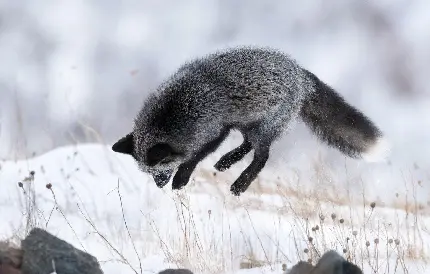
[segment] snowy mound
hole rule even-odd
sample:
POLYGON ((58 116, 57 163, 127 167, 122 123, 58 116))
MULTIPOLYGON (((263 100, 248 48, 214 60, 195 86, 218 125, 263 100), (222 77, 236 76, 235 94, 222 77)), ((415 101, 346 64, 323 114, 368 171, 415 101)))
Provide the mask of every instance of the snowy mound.
POLYGON ((380 200, 372 204, 361 191, 345 195, 346 191, 339 186, 329 185, 322 173, 308 177, 315 179, 310 188, 302 186, 292 171, 281 176, 269 170, 255 181, 247 192, 238 198, 230 194, 229 187, 247 163, 240 163, 230 170, 219 174, 212 166, 220 155, 216 153, 203 162, 193 175, 191 182, 182 191, 172 191, 170 184, 162 189, 157 188, 151 177, 139 171, 130 157, 113 153, 109 146, 95 145, 79 145, 81 146, 60 148, 38 157, 20 162, 5 161, 0 163, 0 215, 3 223, 0 229, 0 238, 4 239, 16 236, 22 237, 34 226, 46 228, 51 233, 92 254, 98 258, 105 273, 154 273, 166 268, 186 267, 198 273, 282 273, 282 264, 290 266, 301 260, 316 262, 326 250, 335 249, 368 273, 374 272, 383 273, 426 273, 430 237, 427 231, 430 221, 427 210, 415 205, 412 196, 405 202, 400 201, 396 204, 384 204, 380 200))

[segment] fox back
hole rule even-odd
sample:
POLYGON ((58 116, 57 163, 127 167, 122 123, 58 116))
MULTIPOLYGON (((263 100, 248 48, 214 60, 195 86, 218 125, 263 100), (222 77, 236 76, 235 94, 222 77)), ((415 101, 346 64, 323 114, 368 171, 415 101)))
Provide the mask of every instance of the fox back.
POLYGON ((170 78, 160 85, 156 93, 148 98, 136 119, 134 131, 140 146, 152 146, 161 141, 171 142, 175 149, 192 154, 226 127, 245 126, 266 119, 270 115, 280 111, 288 113, 298 113, 301 102, 308 91, 304 83, 305 77, 304 73, 292 59, 278 51, 248 48, 242 48, 224 52, 217 53, 193 61, 184 65, 170 78))
POLYGON ((254 160, 232 186, 231 191, 237 195, 245 191, 264 166, 269 156, 270 146, 291 124, 299 116, 307 123, 317 136, 330 145, 338 147, 343 152, 351 157, 355 157, 370 147, 381 135, 378 129, 362 114, 347 104, 332 89, 325 85, 314 75, 301 67, 290 56, 273 49, 263 48, 241 47, 218 52, 194 60, 183 65, 170 77, 160 85, 156 91, 148 97, 136 118, 133 131, 114 144, 113 151, 133 155, 142 171, 151 173, 159 187, 163 187, 169 180, 175 170, 177 170, 172 185, 175 190, 186 185, 196 165, 219 146, 232 129, 240 130, 244 137, 244 142, 239 147, 223 156, 215 165, 218 170, 224 171, 254 149, 254 160), (337 111, 329 108, 330 99, 333 107, 353 114, 352 120, 333 121, 332 127, 324 127, 324 116, 337 111), (362 125, 370 129, 367 140, 345 136, 364 131, 362 125), (358 117, 360 124, 344 124, 354 122, 354 117, 358 117), (324 90, 325 98, 318 95, 318 89, 324 90), (337 133, 332 139, 329 135, 337 133))

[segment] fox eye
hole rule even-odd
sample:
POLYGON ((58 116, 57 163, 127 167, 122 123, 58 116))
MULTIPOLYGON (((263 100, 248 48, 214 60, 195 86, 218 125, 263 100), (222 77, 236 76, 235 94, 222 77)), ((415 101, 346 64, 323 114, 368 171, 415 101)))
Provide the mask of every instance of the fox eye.
POLYGON ((167 164, 172 162, 174 160, 172 158, 168 157, 160 161, 161 164, 167 164))

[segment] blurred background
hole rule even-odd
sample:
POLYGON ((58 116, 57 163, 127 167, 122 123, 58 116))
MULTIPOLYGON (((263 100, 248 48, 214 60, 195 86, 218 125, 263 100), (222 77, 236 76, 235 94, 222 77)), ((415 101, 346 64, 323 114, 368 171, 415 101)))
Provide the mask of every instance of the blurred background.
MULTIPOLYGON (((111 1, 107 0, 15 1, 1 0, 0 6, 0 157, 6 159, 20 159, 40 154, 59 146, 88 142, 100 142, 110 144, 130 130, 135 116, 143 100, 164 79, 186 61, 215 50, 237 45, 255 45, 275 47, 288 53, 303 66, 311 70, 340 93, 351 103, 366 113, 390 138, 393 148, 389 165, 370 166, 344 159, 340 153, 320 145, 304 126, 298 124, 297 128, 278 142, 273 154, 275 159, 285 159, 290 165, 299 165, 307 159, 316 157, 343 169, 345 160, 357 173, 372 169, 381 171, 368 176, 382 178, 389 173, 402 184, 403 175, 392 175, 393 170, 404 173, 412 170, 418 179, 425 183, 430 180, 430 88, 426 83, 430 68, 430 2, 426 0, 381 0, 377 1, 345 0, 267 1, 247 0, 165 1, 133 0, 111 1)), ((392 183, 386 179, 381 189, 392 183)), ((430 195, 424 192, 425 200, 430 195)))

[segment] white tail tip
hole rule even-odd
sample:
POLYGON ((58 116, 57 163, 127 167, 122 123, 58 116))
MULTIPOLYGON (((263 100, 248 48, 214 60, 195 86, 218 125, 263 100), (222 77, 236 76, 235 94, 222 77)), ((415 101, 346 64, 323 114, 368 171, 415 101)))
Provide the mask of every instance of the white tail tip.
POLYGON ((384 137, 379 137, 374 144, 367 149, 362 155, 362 157, 365 161, 370 162, 385 162, 390 153, 391 146, 387 139, 384 137))

